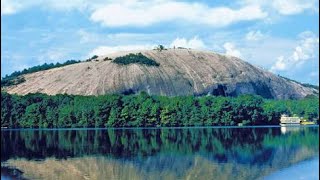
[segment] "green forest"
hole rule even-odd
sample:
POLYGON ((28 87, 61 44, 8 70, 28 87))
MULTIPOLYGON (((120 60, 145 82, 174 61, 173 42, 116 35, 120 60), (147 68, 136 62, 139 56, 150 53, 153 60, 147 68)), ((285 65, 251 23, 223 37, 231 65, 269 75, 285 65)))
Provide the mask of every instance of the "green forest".
POLYGON ((82 127, 167 127, 190 126, 232 126, 241 123, 244 125, 278 125, 281 114, 296 115, 306 119, 319 122, 319 101, 318 97, 310 96, 300 100, 279 100, 263 99, 262 97, 254 95, 243 95, 236 97, 208 96, 197 97, 193 96, 180 96, 176 97, 158 96, 151 96, 144 92, 137 95, 123 95, 117 94, 96 96, 62 95, 29 94, 24 96, 15 95, 11 95, 5 92, 1 92, 1 126, 12 128, 59 128, 82 127))

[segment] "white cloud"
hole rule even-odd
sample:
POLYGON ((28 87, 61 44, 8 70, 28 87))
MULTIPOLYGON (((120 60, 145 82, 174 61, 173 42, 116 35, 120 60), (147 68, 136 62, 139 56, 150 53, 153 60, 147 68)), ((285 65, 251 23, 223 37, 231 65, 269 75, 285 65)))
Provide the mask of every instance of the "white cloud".
POLYGON ((319 77, 319 71, 313 71, 309 73, 309 76, 314 77, 319 77))
POLYGON ((275 12, 278 14, 283 15, 292 15, 302 13, 306 11, 319 12, 319 7, 318 9, 319 4, 319 0, 243 0, 238 4, 250 6, 251 5, 255 5, 270 13, 275 12))
POLYGON ((122 45, 120 46, 100 46, 94 49, 90 52, 88 56, 98 55, 99 56, 108 54, 113 53, 120 51, 140 50, 152 49, 157 45, 122 45))
POLYGON ((296 47, 294 53, 293 51, 293 56, 292 56, 294 61, 301 61, 310 60, 308 59, 314 58, 318 51, 319 43, 319 37, 315 37, 317 36, 313 33, 309 31, 302 32, 299 36, 301 40, 299 45, 296 47))
POLYGON ((202 40, 201 40, 196 37, 191 38, 193 39, 188 40, 184 38, 177 38, 168 46, 171 47, 182 47, 196 49, 205 49, 206 47, 202 40))
POLYGON ((1 15, 8 15, 17 13, 20 11, 33 7, 38 7, 48 9, 57 10, 61 10, 63 11, 76 9, 79 10, 83 10, 85 9, 92 10, 96 8, 100 5, 104 3, 106 3, 106 1, 100 0, 89 0, 91 1, 83 0, 32 0, 1 0, 1 15))
POLYGON ((23 7, 17 2, 16 2, 8 0, 1 0, 1 15, 8 15, 13 14, 20 10, 23 7))
POLYGON ((181 20, 193 23, 197 23, 220 27, 225 26, 240 21, 248 21, 266 18, 267 14, 261 10, 259 6, 252 5, 250 6, 245 6, 238 9, 233 9, 226 7, 209 7, 206 5, 198 3, 179 2, 171 1, 155 1, 145 2, 138 1, 140 2, 128 3, 112 3, 95 9, 91 16, 91 20, 95 22, 99 22, 106 26, 116 27, 121 26, 147 26, 155 23, 181 20))
POLYGON ((65 61, 65 57, 66 58, 68 53, 68 49, 64 48, 49 48, 51 49, 40 50, 38 57, 37 55, 37 60, 39 64, 48 63, 53 63, 65 61))
POLYGON ((80 38, 80 43, 84 43, 93 42, 99 41, 101 39, 98 34, 88 32, 82 29, 81 29, 77 31, 77 34, 80 38))
MULTIPOLYGON (((156 44, 139 44, 133 45, 135 44, 128 44, 130 45, 126 45, 110 46, 111 45, 105 46, 99 46, 90 51, 88 55, 89 57, 95 55, 104 55, 121 51, 140 50, 149 50, 154 48, 158 45, 156 44)), ((181 47, 197 49, 202 49, 206 48, 206 47, 202 40, 201 40, 196 37, 191 38, 193 39, 180 38, 176 38, 176 39, 172 41, 170 45, 164 44, 165 47, 169 47, 173 48, 174 46, 177 47, 181 47)), ((131 36, 131 34, 110 34, 112 35, 107 35, 110 36, 131 36)))
POLYGON ((45 0, 47 1, 31 0, 22 1, 20 0, 1 0, 1 15, 7 15, 16 13, 25 9, 33 7, 56 10, 60 10, 64 11, 69 10, 86 10, 91 14, 90 18, 92 21, 100 23, 106 26, 116 27, 121 26, 145 26, 160 22, 179 21, 185 21, 191 23, 199 23, 219 27, 226 26, 235 22, 256 20, 265 18, 268 15, 259 6, 253 5, 243 6, 233 9, 226 7, 210 7, 202 3, 180 2, 169 0, 157 0, 143 1, 133 0, 115 1, 91 0, 93 1, 79 0, 66 1, 58 0, 45 0))
POLYGON ((309 31, 305 31, 299 35, 300 40, 298 45, 294 48, 294 50, 290 56, 285 58, 286 57, 279 57, 276 63, 272 66, 270 70, 274 72, 275 71, 280 71, 289 70, 293 68, 298 67, 305 63, 305 62, 310 61, 314 59, 319 56, 319 37, 318 37, 313 33, 309 31))
POLYGON ((234 44, 230 42, 225 42, 223 46, 225 50, 225 54, 229 56, 233 56, 236 57, 241 58, 242 56, 241 52, 236 48, 234 44))
POLYGON ((287 67, 286 63, 284 62, 285 60, 284 61, 284 56, 279 56, 277 59, 276 63, 272 66, 270 70, 272 71, 281 70, 285 70, 287 67))
POLYGON ((307 10, 317 10, 315 9, 319 6, 316 4, 318 0, 274 0, 272 3, 272 7, 277 10, 280 14, 287 15, 289 15, 301 13, 307 10))
POLYGON ((276 63, 278 57, 281 56, 287 57, 291 55, 292 51, 295 47, 297 43, 297 40, 289 38, 276 37, 269 35, 265 35, 261 40, 257 41, 246 41, 245 37, 243 37, 239 36, 238 38, 228 39, 227 40, 227 41, 236 43, 239 48, 241 47, 241 54, 243 59, 251 63, 252 64, 261 66, 268 69, 273 65, 276 63))
POLYGON ((256 31, 251 31, 246 34, 246 40, 251 41, 257 41, 262 39, 266 36, 264 35, 258 30, 256 31))
POLYGON ((121 26, 145 26, 160 22, 177 21, 181 20, 191 23, 199 23, 218 27, 225 26, 236 22, 243 21, 257 20, 261 19, 265 20, 269 18, 270 13, 275 12, 282 15, 290 15, 302 13, 308 11, 315 12, 319 12, 319 0, 242 0, 236 1, 237 7, 235 8, 231 8, 226 6, 216 7, 210 7, 203 3, 197 3, 168 0, 149 0, 151 1, 127 0, 118 1, 112 0, 74 0, 70 1, 60 0, 46 0, 42 1, 36 0, 27 0, 23 1, 19 0, 1 0, 1 15, 10 15, 32 7, 63 11, 72 10, 85 10, 91 13, 91 20, 101 23, 106 26, 110 26, 114 27, 121 26))

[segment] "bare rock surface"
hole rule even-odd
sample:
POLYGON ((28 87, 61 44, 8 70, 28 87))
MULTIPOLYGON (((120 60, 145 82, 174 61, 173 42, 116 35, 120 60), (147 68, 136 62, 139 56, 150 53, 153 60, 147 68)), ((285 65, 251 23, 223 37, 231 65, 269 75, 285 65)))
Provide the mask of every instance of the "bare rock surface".
POLYGON ((8 87, 6 90, 8 93, 25 95, 25 94, 38 92, 53 95, 58 94, 95 95, 100 95, 112 93, 125 93, 123 94, 137 93, 144 91, 152 95, 178 96, 183 95, 215 95, 236 96, 242 94, 255 94, 260 95, 266 98, 285 99, 291 98, 298 99, 310 94, 317 94, 318 90, 313 88, 305 87, 295 82, 284 79, 265 70, 254 66, 246 62, 235 57, 226 56, 207 51, 202 51, 187 49, 170 49, 162 51, 154 50, 135 51, 119 52, 98 57, 98 59, 88 62, 83 62, 62 67, 23 75, 26 81, 15 86, 8 87), (105 57, 114 58, 132 53, 137 53, 139 52, 161 64, 160 67, 137 64, 121 65, 111 62, 114 60, 104 60, 105 57))

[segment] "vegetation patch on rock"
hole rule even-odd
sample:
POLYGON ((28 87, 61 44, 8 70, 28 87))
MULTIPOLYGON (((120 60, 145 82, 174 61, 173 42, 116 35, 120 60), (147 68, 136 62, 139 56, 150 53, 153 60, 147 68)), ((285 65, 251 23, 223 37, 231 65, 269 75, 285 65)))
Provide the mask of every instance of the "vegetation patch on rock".
POLYGON ((141 53, 137 53, 137 54, 130 53, 130 54, 123 56, 115 58, 112 62, 117 64, 122 65, 134 64, 135 63, 150 66, 159 66, 160 64, 154 60, 149 58, 145 56, 141 53))
POLYGON ((106 57, 103 59, 105 61, 112 60, 112 58, 106 57))
POLYGON ((14 77, 6 78, 2 80, 1 81, 1 85, 2 87, 15 85, 25 82, 25 78, 22 76, 18 77, 14 77))
POLYGON ((88 62, 89 62, 93 60, 98 61, 97 57, 98 59, 98 57, 99 56, 95 55, 90 58, 85 61, 88 62))

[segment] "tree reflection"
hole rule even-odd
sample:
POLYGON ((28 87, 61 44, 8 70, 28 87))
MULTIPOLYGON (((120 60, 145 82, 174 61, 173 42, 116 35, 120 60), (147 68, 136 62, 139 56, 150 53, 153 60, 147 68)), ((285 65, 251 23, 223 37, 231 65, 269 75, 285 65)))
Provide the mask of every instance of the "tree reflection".
POLYGON ((1 161, 5 161, 12 158, 23 158, 40 160, 49 157, 54 157, 60 159, 64 159, 70 157, 80 157, 88 155, 99 155, 108 157, 130 159, 142 159, 148 156, 153 156, 166 154, 175 155, 189 155, 198 154, 215 161, 224 162, 234 161, 240 163, 263 163, 273 156, 275 156, 279 149, 284 148, 288 150, 282 153, 289 153, 295 148, 308 148, 311 152, 318 153, 319 149, 318 126, 311 128, 302 128, 298 131, 289 131, 285 134, 281 134, 280 128, 196 128, 174 129, 113 129, 79 130, 11 130, 1 131, 1 161))

